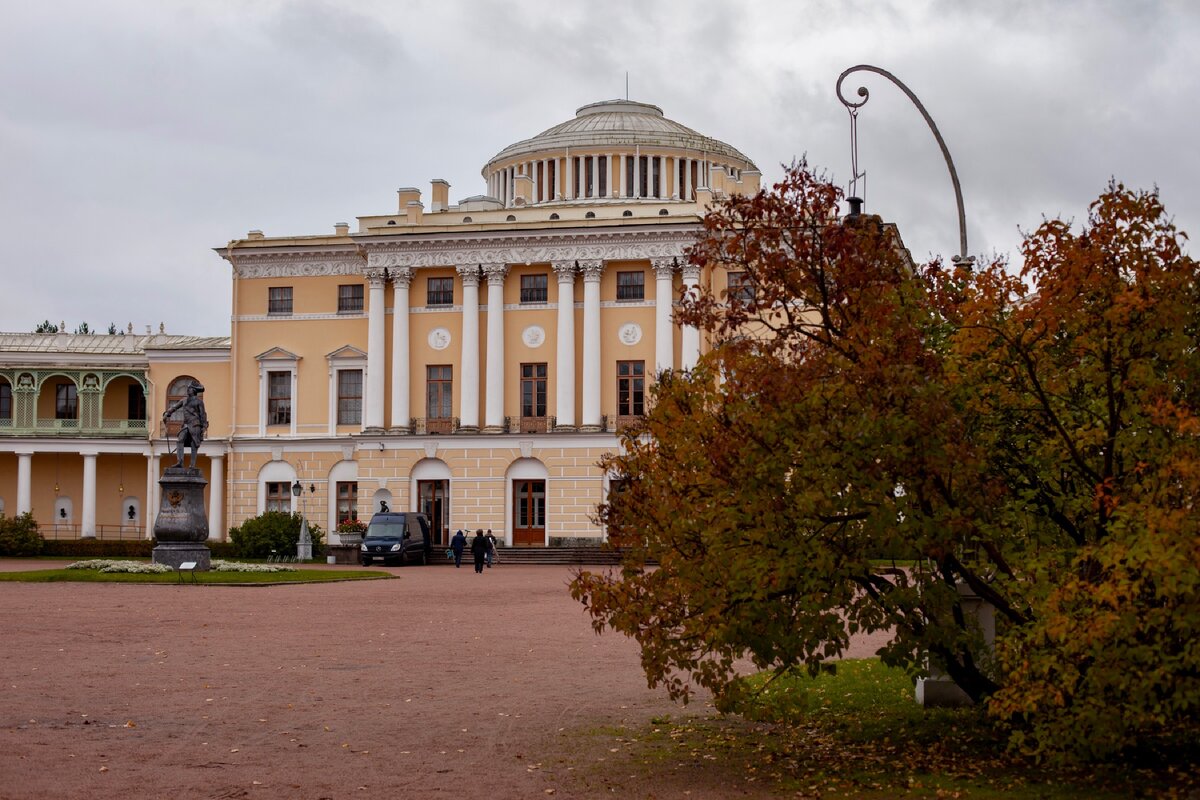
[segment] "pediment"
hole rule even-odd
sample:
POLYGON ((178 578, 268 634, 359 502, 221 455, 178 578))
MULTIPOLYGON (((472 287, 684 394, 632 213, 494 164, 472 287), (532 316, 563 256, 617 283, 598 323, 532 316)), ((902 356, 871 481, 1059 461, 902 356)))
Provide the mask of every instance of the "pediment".
POLYGON ((325 355, 327 360, 361 360, 367 358, 367 353, 359 348, 349 345, 345 345, 325 355))
POLYGON ((298 361, 301 357, 281 347, 274 347, 256 356, 255 359, 260 362, 268 360, 279 361, 298 361))

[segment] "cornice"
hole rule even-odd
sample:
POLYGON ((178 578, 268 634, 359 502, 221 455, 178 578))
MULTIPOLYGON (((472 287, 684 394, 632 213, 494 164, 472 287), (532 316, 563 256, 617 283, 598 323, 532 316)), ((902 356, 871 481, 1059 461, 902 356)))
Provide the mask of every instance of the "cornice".
POLYGON ((518 235, 457 237, 452 239, 363 243, 370 267, 428 267, 496 263, 510 264, 568 262, 587 260, 636 260, 654 258, 682 257, 686 249, 695 242, 696 230, 668 230, 603 231, 552 235, 518 235))
POLYGON ((559 233, 505 232, 481 235, 477 232, 466 235, 361 241, 358 248, 367 258, 345 250, 315 249, 306 251, 266 252, 234 251, 231 261, 237 277, 242 279, 327 276, 361 276, 379 275, 383 269, 409 269, 486 264, 565 263, 596 261, 663 259, 682 259, 687 248, 693 244, 700 229, 698 225, 574 231, 559 233))

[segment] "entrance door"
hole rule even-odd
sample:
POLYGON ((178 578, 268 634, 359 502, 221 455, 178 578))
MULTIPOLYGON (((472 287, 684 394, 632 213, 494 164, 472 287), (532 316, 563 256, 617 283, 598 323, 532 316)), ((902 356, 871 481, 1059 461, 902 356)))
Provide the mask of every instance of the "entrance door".
POLYGON ((513 481, 514 498, 513 503, 513 546, 544 546, 546 542, 545 535, 546 505, 546 482, 542 480, 517 479, 513 481))
POLYGON ((435 546, 446 546, 450 540, 448 530, 450 515, 448 485, 448 480, 420 480, 418 484, 418 495, 419 511, 428 517, 432 530, 432 541, 435 546))

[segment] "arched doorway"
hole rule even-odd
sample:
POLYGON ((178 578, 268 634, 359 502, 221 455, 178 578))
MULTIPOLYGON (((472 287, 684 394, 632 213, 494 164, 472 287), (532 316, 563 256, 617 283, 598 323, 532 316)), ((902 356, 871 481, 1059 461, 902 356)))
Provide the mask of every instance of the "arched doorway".
POLYGON ((509 494, 511 501, 511 546, 547 546, 548 472, 543 463, 533 458, 522 458, 512 463, 505 474, 510 489, 509 494))
POLYGON ((450 499, 450 484, 451 470, 445 462, 436 458, 425 458, 415 464, 411 474, 413 482, 413 496, 417 498, 417 511, 426 515, 431 523, 433 544, 437 546, 448 545, 450 521, 452 517, 450 499))

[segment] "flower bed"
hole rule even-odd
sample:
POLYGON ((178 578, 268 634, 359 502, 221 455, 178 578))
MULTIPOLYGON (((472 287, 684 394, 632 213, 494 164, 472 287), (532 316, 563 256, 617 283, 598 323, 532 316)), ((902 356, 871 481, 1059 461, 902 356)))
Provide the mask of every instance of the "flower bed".
POLYGON ((65 569, 96 570, 103 573, 157 574, 174 572, 172 568, 163 564, 141 562, 126 560, 102 559, 90 559, 69 564, 65 569))
POLYGON ((274 564, 260 564, 233 562, 215 559, 211 563, 211 571, 220 572, 270 573, 295 572, 296 567, 274 564))

